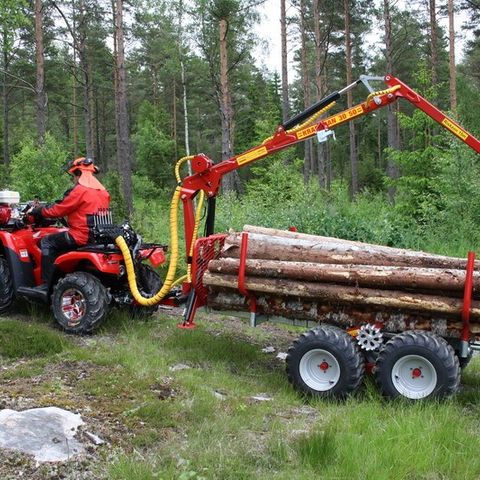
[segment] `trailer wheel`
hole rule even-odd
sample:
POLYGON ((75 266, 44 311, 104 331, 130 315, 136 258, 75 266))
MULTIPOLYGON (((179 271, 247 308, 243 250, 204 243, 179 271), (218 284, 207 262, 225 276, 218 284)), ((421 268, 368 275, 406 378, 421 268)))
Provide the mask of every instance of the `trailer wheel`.
POLYGON ((429 332, 408 331, 397 335, 388 342, 379 354, 376 365, 376 380, 384 396, 390 398, 404 397, 413 400, 417 400, 425 398, 439 398, 451 395, 457 391, 460 380, 460 368, 458 359, 452 347, 442 338, 429 332))
POLYGON ((353 338, 340 328, 324 325, 313 329, 301 335, 289 348, 286 360, 286 368, 289 381, 293 384, 294 388, 303 393, 313 396, 343 398, 358 388, 363 377, 365 367, 363 358, 356 343, 353 338))
POLYGON ((10 269, 7 262, 5 258, 0 257, 0 313, 3 313, 9 309, 13 302, 14 295, 12 277, 11 279, 10 269))
POLYGON ((108 296, 105 288, 97 278, 90 274, 83 272, 77 272, 67 275, 56 284, 53 291, 52 302, 52 307, 55 319, 64 330, 69 333, 82 334, 89 333, 99 326, 104 319, 108 309, 108 296))

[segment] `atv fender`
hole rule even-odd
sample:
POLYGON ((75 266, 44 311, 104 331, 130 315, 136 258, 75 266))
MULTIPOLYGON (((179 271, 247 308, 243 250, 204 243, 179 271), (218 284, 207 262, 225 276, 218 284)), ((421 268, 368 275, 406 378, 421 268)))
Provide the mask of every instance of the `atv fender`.
POLYGON ((30 287, 34 287, 34 276, 33 265, 28 253, 27 246, 23 239, 13 236, 10 232, 0 231, 0 243, 3 248, 3 253, 8 263, 12 278, 14 291, 17 293, 18 288, 23 286, 30 287))
POLYGON ((79 251, 71 251, 59 256, 55 261, 55 269, 64 273, 70 273, 78 270, 79 264, 85 265, 85 263, 90 264, 98 272, 106 274, 120 276, 122 273, 120 267, 123 262, 123 256, 116 253, 103 253, 79 251))

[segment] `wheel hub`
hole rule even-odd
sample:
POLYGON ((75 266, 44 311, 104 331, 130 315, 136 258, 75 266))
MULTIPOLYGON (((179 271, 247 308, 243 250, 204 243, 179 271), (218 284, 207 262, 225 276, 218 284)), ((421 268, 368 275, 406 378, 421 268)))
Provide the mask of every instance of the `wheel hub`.
POLYGON ((391 372, 391 376, 393 384, 399 393, 404 396, 411 399, 419 399, 427 397, 434 391, 437 384, 437 374, 435 369, 431 362, 425 357, 418 355, 407 355, 397 360, 394 365, 391 372))
POLYGON ((68 320, 68 325, 73 326, 77 325, 85 314, 86 312, 86 300, 82 293, 75 289, 68 289, 62 294, 61 301, 61 309, 63 314, 68 320))
POLYGON ((333 388, 338 382, 340 378, 340 366, 335 356, 327 350, 321 349, 312 349, 305 353, 302 358, 299 365, 299 372, 302 379, 305 384, 312 389, 318 391, 327 391, 333 388))

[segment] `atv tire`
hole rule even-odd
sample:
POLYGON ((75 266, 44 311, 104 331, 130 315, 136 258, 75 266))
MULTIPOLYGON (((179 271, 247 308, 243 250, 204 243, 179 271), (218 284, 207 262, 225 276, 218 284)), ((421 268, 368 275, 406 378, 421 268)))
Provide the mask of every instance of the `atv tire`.
POLYGON ((53 313, 56 320, 63 330, 69 333, 80 334, 85 334, 90 333, 100 325, 105 318, 108 310, 108 297, 106 289, 96 277, 88 273, 82 272, 76 272, 67 275, 58 282, 53 289, 52 302, 53 313))
MULTIPOLYGON (((162 288, 163 283, 157 272, 151 267, 145 264, 139 264, 136 270, 137 281, 141 294, 145 297, 152 297, 162 288)), ((148 307, 139 305, 135 303, 129 305, 129 311, 132 317, 138 319, 145 319, 153 315, 158 309, 158 305, 148 307)))
POLYGON ((13 284, 8 264, 5 258, 0 257, 0 314, 5 312, 9 309, 13 302, 14 296, 13 284))

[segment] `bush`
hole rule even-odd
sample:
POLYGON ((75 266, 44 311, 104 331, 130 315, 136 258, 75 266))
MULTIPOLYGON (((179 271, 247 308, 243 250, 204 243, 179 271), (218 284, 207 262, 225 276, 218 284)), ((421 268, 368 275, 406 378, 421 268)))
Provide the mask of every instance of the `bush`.
POLYGON ((71 185, 68 176, 64 171, 67 161, 67 152, 64 146, 51 135, 47 134, 43 146, 37 147, 32 139, 27 139, 21 147, 19 153, 13 156, 11 162, 10 179, 11 177, 10 188, 19 191, 23 200, 32 200, 36 198, 43 201, 52 201, 62 197, 64 191, 71 185))

